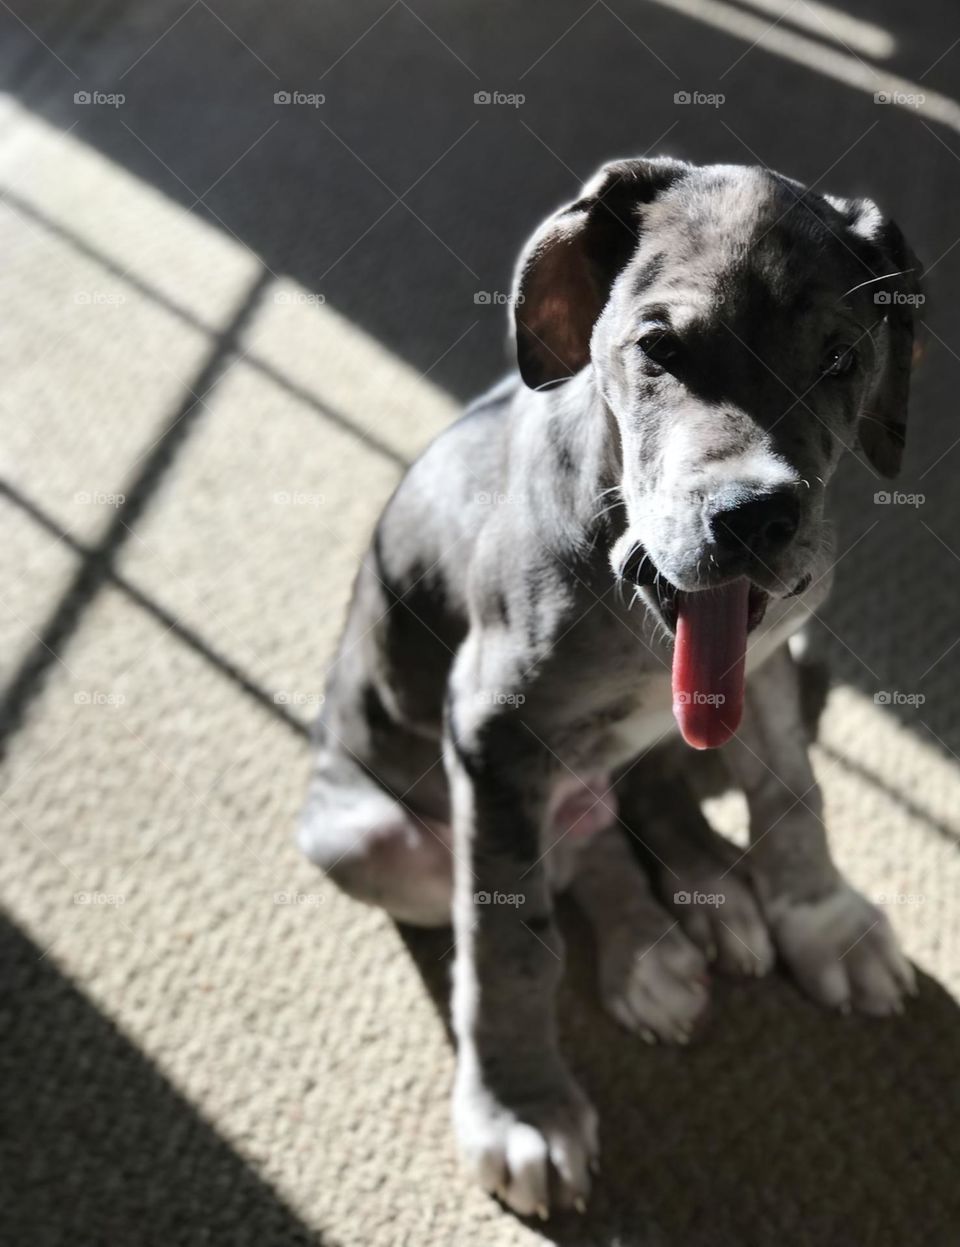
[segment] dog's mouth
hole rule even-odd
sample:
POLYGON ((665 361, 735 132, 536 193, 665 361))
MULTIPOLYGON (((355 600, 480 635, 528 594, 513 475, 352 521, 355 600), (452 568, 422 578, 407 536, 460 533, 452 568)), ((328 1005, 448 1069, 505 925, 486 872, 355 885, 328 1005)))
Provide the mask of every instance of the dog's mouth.
MULTIPOLYGON (((676 635, 679 616, 688 599, 700 597, 700 593, 718 593, 719 589, 709 589, 690 594, 679 590, 659 576, 651 587, 653 603, 662 621, 672 635, 676 635)), ((761 623, 765 615, 771 596, 768 592, 752 582, 748 582, 746 632, 750 633, 761 623)))
MULTIPOLYGON (((688 599, 699 598, 702 593, 716 593, 722 586, 701 590, 695 593, 681 591, 662 575, 646 553, 639 550, 631 559, 624 570, 624 576, 646 592, 645 597, 669 632, 675 636, 682 607, 688 599)), ((751 581, 747 581, 748 586, 746 631, 751 633, 762 621, 773 594, 751 581)), ((799 594, 807 587, 810 578, 806 576, 793 593, 799 594)))
POLYGON ((722 745, 734 735, 740 723, 743 707, 747 637, 762 622, 772 595, 743 575, 726 583, 696 591, 681 591, 663 577, 646 557, 629 571, 674 638, 672 673, 673 712, 685 742, 701 750, 722 745))

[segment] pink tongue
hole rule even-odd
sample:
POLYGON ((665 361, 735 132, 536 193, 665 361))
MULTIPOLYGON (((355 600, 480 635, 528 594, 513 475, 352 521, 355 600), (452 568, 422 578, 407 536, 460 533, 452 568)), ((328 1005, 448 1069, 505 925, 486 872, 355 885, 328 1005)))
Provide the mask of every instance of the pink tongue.
POLYGON ((719 747, 732 736, 739 724, 742 712, 748 613, 749 580, 742 578, 722 588, 678 594, 678 613, 672 675, 673 711, 684 740, 695 749, 719 747))

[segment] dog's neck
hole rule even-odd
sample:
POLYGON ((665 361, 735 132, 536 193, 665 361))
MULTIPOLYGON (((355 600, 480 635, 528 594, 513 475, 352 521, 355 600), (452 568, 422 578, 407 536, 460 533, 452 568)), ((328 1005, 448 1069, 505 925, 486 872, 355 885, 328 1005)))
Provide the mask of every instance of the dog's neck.
POLYGON ((598 539, 609 546, 625 525, 619 491, 622 472, 621 440, 616 420, 599 390, 592 367, 586 367, 564 384, 538 394, 521 406, 523 427, 520 431, 519 468, 542 501, 536 511, 553 530, 553 538, 572 548, 596 544, 598 539), (554 467, 554 471, 544 471, 546 463, 554 467))

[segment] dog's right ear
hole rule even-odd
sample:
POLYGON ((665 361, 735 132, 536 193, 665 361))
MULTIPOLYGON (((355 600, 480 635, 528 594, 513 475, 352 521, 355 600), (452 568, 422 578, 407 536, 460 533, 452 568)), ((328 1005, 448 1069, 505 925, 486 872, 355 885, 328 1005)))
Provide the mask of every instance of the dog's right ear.
POLYGON ((618 161, 607 164, 584 186, 579 199, 549 218, 531 238, 519 260, 514 286, 513 304, 519 370, 526 385, 535 390, 568 379, 587 364, 592 329, 606 302, 614 280, 638 246, 641 208, 684 175, 690 166, 681 161, 661 158, 618 161))

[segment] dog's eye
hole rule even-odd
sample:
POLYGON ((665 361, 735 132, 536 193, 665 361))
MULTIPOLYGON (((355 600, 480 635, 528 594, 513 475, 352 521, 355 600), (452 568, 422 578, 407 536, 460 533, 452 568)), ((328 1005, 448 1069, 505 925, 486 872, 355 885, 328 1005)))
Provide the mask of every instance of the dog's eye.
POLYGON ((676 335, 662 329, 655 329, 646 332, 639 338, 637 344, 650 361, 661 367, 668 367, 676 362, 681 352, 681 344, 676 335))
POLYGON ((836 377, 848 374, 854 369, 857 363, 857 357, 856 352, 852 346, 842 344, 830 348, 826 353, 821 364, 821 371, 823 375, 836 377))

